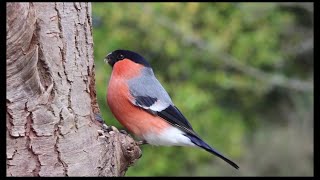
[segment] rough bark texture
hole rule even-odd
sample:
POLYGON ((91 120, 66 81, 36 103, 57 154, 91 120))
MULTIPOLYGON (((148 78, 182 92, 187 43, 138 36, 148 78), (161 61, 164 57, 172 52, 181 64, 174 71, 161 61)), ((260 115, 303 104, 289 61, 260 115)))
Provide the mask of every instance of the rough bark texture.
POLYGON ((101 125, 95 122, 94 114, 99 112, 95 91, 91 7, 91 3, 7 3, 7 98, 7 111, 6 116, 7 132, 7 176, 117 176, 124 175, 128 166, 141 156, 141 151, 132 138, 116 131, 112 131, 99 137, 97 130, 101 129, 101 125))

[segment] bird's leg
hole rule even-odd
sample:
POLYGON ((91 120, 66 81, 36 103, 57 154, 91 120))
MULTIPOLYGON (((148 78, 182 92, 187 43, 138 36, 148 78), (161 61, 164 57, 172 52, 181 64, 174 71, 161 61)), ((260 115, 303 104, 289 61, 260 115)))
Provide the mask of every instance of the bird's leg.
POLYGON ((100 113, 95 113, 94 116, 95 114, 95 119, 102 124, 104 124, 105 123, 100 113))
MULTIPOLYGON (((95 113, 95 118, 98 122, 102 124, 102 128, 103 132, 106 132, 107 133, 114 130, 114 128, 111 128, 114 126, 107 126, 105 123, 105 122, 102 117, 100 113, 95 113)), ((99 132, 99 134, 103 133, 99 131, 101 131, 102 130, 98 130, 99 132)))
POLYGON ((112 131, 119 132, 126 135, 130 135, 124 130, 118 130, 116 127, 112 126, 107 126, 104 121, 101 115, 102 114, 96 113, 95 115, 95 119, 102 124, 102 129, 104 132, 108 132, 112 131))
POLYGON ((137 145, 141 146, 139 145, 144 145, 149 143, 145 140, 141 140, 136 142, 137 144, 137 145))

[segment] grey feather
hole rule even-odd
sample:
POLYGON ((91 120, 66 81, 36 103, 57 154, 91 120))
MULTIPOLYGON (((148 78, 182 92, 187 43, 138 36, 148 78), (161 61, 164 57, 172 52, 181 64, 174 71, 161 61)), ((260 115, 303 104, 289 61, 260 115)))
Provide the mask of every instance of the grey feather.
MULTIPOLYGON (((149 109, 155 111, 160 111, 166 108, 170 105, 173 105, 171 98, 154 75, 153 71, 152 69, 148 67, 144 67, 141 72, 142 73, 139 77, 131 79, 128 83, 131 95, 135 97, 143 96, 146 97, 156 98, 158 100, 150 106, 148 107, 144 106, 143 108, 149 109)), ((135 102, 132 102, 135 104, 141 106, 135 102)))

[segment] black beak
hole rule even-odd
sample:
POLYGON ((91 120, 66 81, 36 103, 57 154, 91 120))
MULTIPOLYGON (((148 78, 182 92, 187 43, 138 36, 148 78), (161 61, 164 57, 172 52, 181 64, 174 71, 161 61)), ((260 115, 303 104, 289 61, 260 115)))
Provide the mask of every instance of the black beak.
POLYGON ((104 60, 106 64, 107 62, 112 68, 115 63, 115 60, 112 53, 109 53, 105 58, 104 60))

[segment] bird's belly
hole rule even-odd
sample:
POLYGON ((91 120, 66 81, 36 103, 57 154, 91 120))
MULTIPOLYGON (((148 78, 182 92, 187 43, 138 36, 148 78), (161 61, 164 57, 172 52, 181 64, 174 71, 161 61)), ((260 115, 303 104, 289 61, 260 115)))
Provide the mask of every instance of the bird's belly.
POLYGON ((150 144, 154 145, 171 146, 195 146, 195 144, 191 142, 191 140, 187 137, 186 137, 182 131, 175 127, 171 126, 158 133, 152 133, 154 132, 147 133, 143 135, 143 139, 144 139, 150 144))

